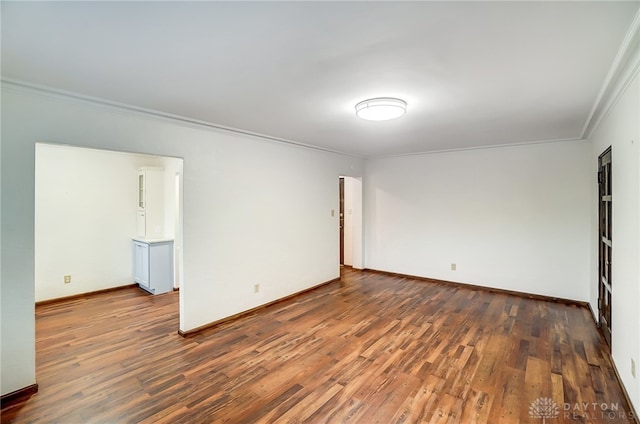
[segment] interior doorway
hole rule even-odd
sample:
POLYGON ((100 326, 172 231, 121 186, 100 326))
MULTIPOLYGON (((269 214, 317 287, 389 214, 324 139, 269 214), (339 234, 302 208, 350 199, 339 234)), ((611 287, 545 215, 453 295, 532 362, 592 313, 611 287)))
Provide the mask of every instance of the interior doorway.
POLYGON ((183 201, 182 192, 182 172, 176 172, 174 182, 174 228, 174 288, 179 289, 183 278, 182 275, 182 205, 183 201))
POLYGON ((339 222, 340 244, 340 265, 343 266, 344 264, 344 237, 345 233, 344 226, 344 205, 345 201, 344 196, 345 196, 344 189, 344 177, 340 177, 339 180, 339 222))
POLYGON ((153 169, 158 176, 154 187, 157 209, 153 211, 155 219, 145 221, 146 238, 175 240, 173 256, 176 282, 181 282, 182 262, 182 210, 181 179, 183 159, 46 143, 36 143, 35 190, 35 253, 35 301, 41 302, 129 285, 133 284, 133 270, 132 239, 140 236, 139 174, 141 169, 153 169))
POLYGON ((340 252, 339 253, 339 262, 341 266, 350 266, 356 269, 364 269, 362 225, 362 180, 358 178, 343 176, 339 176, 338 186, 339 198, 339 212, 338 219, 340 252))
POLYGON ((599 210, 599 238, 598 242, 599 250, 599 297, 598 301, 599 317, 599 325, 609 346, 611 346, 612 316, 612 272, 611 267, 612 263, 612 178, 611 169, 612 165, 611 146, 600 155, 598 160, 599 210))

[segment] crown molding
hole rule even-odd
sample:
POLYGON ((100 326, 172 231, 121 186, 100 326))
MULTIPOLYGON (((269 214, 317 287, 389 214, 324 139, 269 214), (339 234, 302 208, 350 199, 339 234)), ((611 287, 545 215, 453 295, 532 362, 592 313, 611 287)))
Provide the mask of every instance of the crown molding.
POLYGON ((491 145, 415 152, 386 155, 374 155, 368 156, 352 154, 333 150, 257 133, 219 125, 182 116, 103 99, 18 80, 2 77, 0 81, 2 89, 13 89, 18 91, 89 104, 121 112, 137 114, 148 118, 157 119, 190 127, 214 131, 220 131, 235 134, 239 134, 277 143, 286 144, 310 149, 364 160, 408 156, 414 156, 462 151, 504 148, 539 144, 577 141, 584 140, 580 138, 557 139, 547 140, 536 140, 524 142, 491 145))
POLYGON ((583 138, 575 137, 577 138, 537 140, 522 142, 500 144, 459 148, 453 149, 444 149, 409 153, 385 155, 369 156, 365 157, 365 159, 374 159, 395 158, 413 156, 421 156, 426 155, 459 152, 470 151, 509 148, 513 148, 544 144, 575 142, 587 141, 583 138))
POLYGON ((350 157, 364 159, 362 156, 339 151, 268 135, 216 124, 160 111, 112 101, 100 98, 85 95, 19 80, 2 77, 0 81, 3 90, 9 89, 73 101, 104 107, 115 111, 131 113, 146 117, 179 124, 193 128, 243 135, 281 144, 291 145, 308 149, 350 157))
POLYGON ((615 105, 640 70, 640 9, 636 14, 619 49, 609 70, 588 117, 583 128, 581 138, 588 139, 603 119, 615 105))

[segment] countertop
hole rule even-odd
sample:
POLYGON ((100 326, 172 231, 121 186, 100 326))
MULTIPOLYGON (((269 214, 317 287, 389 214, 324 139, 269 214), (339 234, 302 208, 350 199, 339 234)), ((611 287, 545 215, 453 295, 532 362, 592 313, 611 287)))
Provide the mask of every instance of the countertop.
POLYGON ((154 238, 138 237, 134 237, 133 240, 134 241, 150 244, 159 243, 172 242, 175 240, 172 238, 154 238))

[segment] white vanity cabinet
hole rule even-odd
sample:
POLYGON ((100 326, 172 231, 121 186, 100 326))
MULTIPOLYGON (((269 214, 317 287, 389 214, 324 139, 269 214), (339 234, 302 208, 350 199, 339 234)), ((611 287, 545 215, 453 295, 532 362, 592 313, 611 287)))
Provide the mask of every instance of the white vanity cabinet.
POLYGON ((133 239, 133 265, 134 281, 143 289, 153 294, 167 293, 173 290, 174 273, 173 266, 173 240, 149 240, 141 238, 139 239, 133 239))

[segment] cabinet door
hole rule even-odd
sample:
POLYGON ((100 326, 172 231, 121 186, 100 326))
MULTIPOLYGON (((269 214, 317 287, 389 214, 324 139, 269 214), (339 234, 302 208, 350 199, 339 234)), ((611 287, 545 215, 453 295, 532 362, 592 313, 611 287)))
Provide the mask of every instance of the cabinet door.
POLYGON ((150 290, 155 294, 167 293, 173 290, 174 275, 173 268, 173 241, 151 243, 149 249, 149 280, 150 290))
POLYGON ((145 188, 146 182, 146 178, 144 171, 140 171, 139 173, 138 171, 138 206, 139 210, 144 210, 146 206, 146 201, 145 196, 146 192, 145 188))
POLYGON ((133 260, 134 264, 134 281, 137 283, 146 287, 149 287, 149 245, 144 243, 139 243, 135 242, 133 246, 134 252, 134 256, 133 260))

